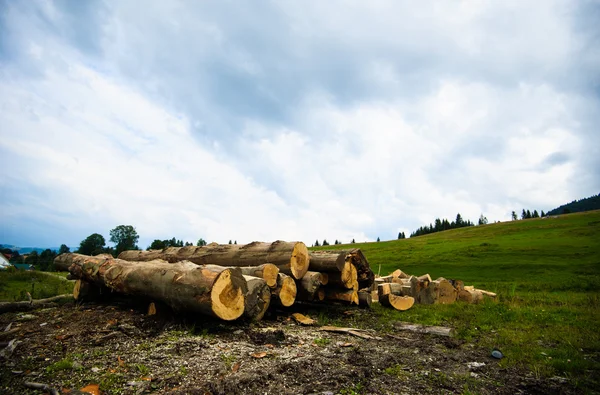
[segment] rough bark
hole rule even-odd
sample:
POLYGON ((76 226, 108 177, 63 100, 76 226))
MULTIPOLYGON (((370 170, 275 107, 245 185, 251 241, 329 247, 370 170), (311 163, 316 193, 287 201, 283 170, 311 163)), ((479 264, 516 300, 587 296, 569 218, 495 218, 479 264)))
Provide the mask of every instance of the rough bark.
POLYGON ((286 307, 292 306, 296 300, 297 292, 297 287, 295 281, 289 276, 283 273, 279 273, 278 277, 277 286, 276 288, 272 290, 272 302, 275 302, 280 305, 286 307))
POLYGON ((176 311, 191 311, 215 316, 224 320, 232 320, 238 318, 243 314, 247 285, 239 269, 200 266, 186 261, 171 263, 161 260, 145 262, 131 262, 110 257, 92 257, 73 253, 70 259, 72 263, 69 270, 75 277, 101 286, 105 286, 116 292, 131 295, 137 295, 164 302, 176 311))
POLYGON ((228 244, 198 247, 194 246, 182 247, 170 247, 162 250, 140 251, 123 251, 118 258, 130 261, 148 261, 158 259, 163 259, 169 262, 176 262, 186 260, 201 265, 212 265, 242 267, 249 266, 258 266, 263 264, 270 263, 278 267, 281 272, 298 279, 303 277, 309 267, 309 253, 303 242, 293 242, 278 241, 271 243, 255 242, 245 245, 228 244))
POLYGON ((244 275, 244 279, 246 280, 248 289, 246 296, 244 315, 247 319, 254 321, 258 321, 262 319, 270 304, 271 298, 271 289, 263 278, 248 276, 244 275))
POLYGON ((320 288, 322 284, 322 278, 321 273, 317 272, 308 271, 305 275, 301 280, 296 280, 297 292, 296 300, 305 301, 312 301, 318 298, 317 293, 320 288))

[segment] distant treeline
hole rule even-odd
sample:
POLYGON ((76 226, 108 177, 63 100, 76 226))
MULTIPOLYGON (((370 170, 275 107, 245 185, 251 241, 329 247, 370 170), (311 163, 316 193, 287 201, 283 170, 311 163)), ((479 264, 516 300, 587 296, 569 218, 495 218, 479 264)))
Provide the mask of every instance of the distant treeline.
MULTIPOLYGON (((420 227, 416 230, 410 234, 410 237, 415 237, 442 231, 446 230, 472 226, 475 224, 468 220, 465 221, 462 217, 460 213, 458 213, 455 220, 450 222, 446 219, 436 218, 435 223, 428 226, 424 226, 420 227)), ((485 221, 487 224, 487 219, 485 221)))
POLYGON ((573 202, 563 205, 559 206, 559 207, 549 211, 546 215, 555 215, 572 213, 588 211, 600 209, 600 194, 590 197, 572 201, 573 202))

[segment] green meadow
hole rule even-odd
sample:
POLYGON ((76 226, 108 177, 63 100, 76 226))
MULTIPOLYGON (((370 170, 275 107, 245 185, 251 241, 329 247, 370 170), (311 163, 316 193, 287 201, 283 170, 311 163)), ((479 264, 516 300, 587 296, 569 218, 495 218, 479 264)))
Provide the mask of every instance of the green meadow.
POLYGON ((451 230, 418 237, 393 241, 319 247, 314 249, 342 249, 352 247, 361 248, 375 273, 386 275, 398 268, 410 274, 419 275, 429 273, 434 278, 462 279, 466 284, 498 293, 498 298, 479 305, 417 305, 405 312, 394 311, 377 306, 373 309, 383 330, 392 330, 391 322, 397 320, 455 327, 460 338, 474 342, 490 351, 497 347, 506 357, 500 362, 506 366, 515 365, 527 367, 538 377, 561 376, 571 379, 578 387, 591 389, 599 385, 600 367, 600 211, 581 213, 492 224, 451 230))

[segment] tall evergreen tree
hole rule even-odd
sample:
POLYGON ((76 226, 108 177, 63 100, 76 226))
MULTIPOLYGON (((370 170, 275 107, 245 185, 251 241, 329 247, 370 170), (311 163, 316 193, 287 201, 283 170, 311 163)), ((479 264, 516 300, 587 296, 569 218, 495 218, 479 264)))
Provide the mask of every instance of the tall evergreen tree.
POLYGON ((516 221, 518 218, 516 213, 513 209, 511 216, 513 221, 516 221))

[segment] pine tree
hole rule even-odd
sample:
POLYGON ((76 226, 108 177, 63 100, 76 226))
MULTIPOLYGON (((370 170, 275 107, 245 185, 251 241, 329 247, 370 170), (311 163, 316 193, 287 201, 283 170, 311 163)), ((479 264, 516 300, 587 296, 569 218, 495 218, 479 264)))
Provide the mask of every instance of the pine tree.
POLYGON ((319 247, 320 245, 318 239, 317 239, 314 245, 315 247, 319 247))
POLYGON ((380 238, 378 236, 377 241, 378 242, 380 242, 380 238))
POLYGON ((354 244, 355 243, 355 239, 353 238, 351 242, 351 244, 354 244))
POLYGON ((541 217, 544 217, 546 215, 543 210, 542 210, 540 214, 541 217))
POLYGON ((532 218, 532 215, 529 209, 526 211, 526 218, 528 219, 532 218))
POLYGON ((532 215, 533 218, 539 218, 539 214, 538 214, 537 210, 534 210, 533 214, 532 215))
POLYGON ((327 246, 330 244, 325 240, 327 239, 324 239, 322 245, 323 246, 327 246))
POLYGON ((524 208, 521 215, 521 219, 525 219, 527 218, 527 214, 524 208))
POLYGON ((515 211, 512 211, 512 220, 515 221, 518 219, 517 215, 515 211))

